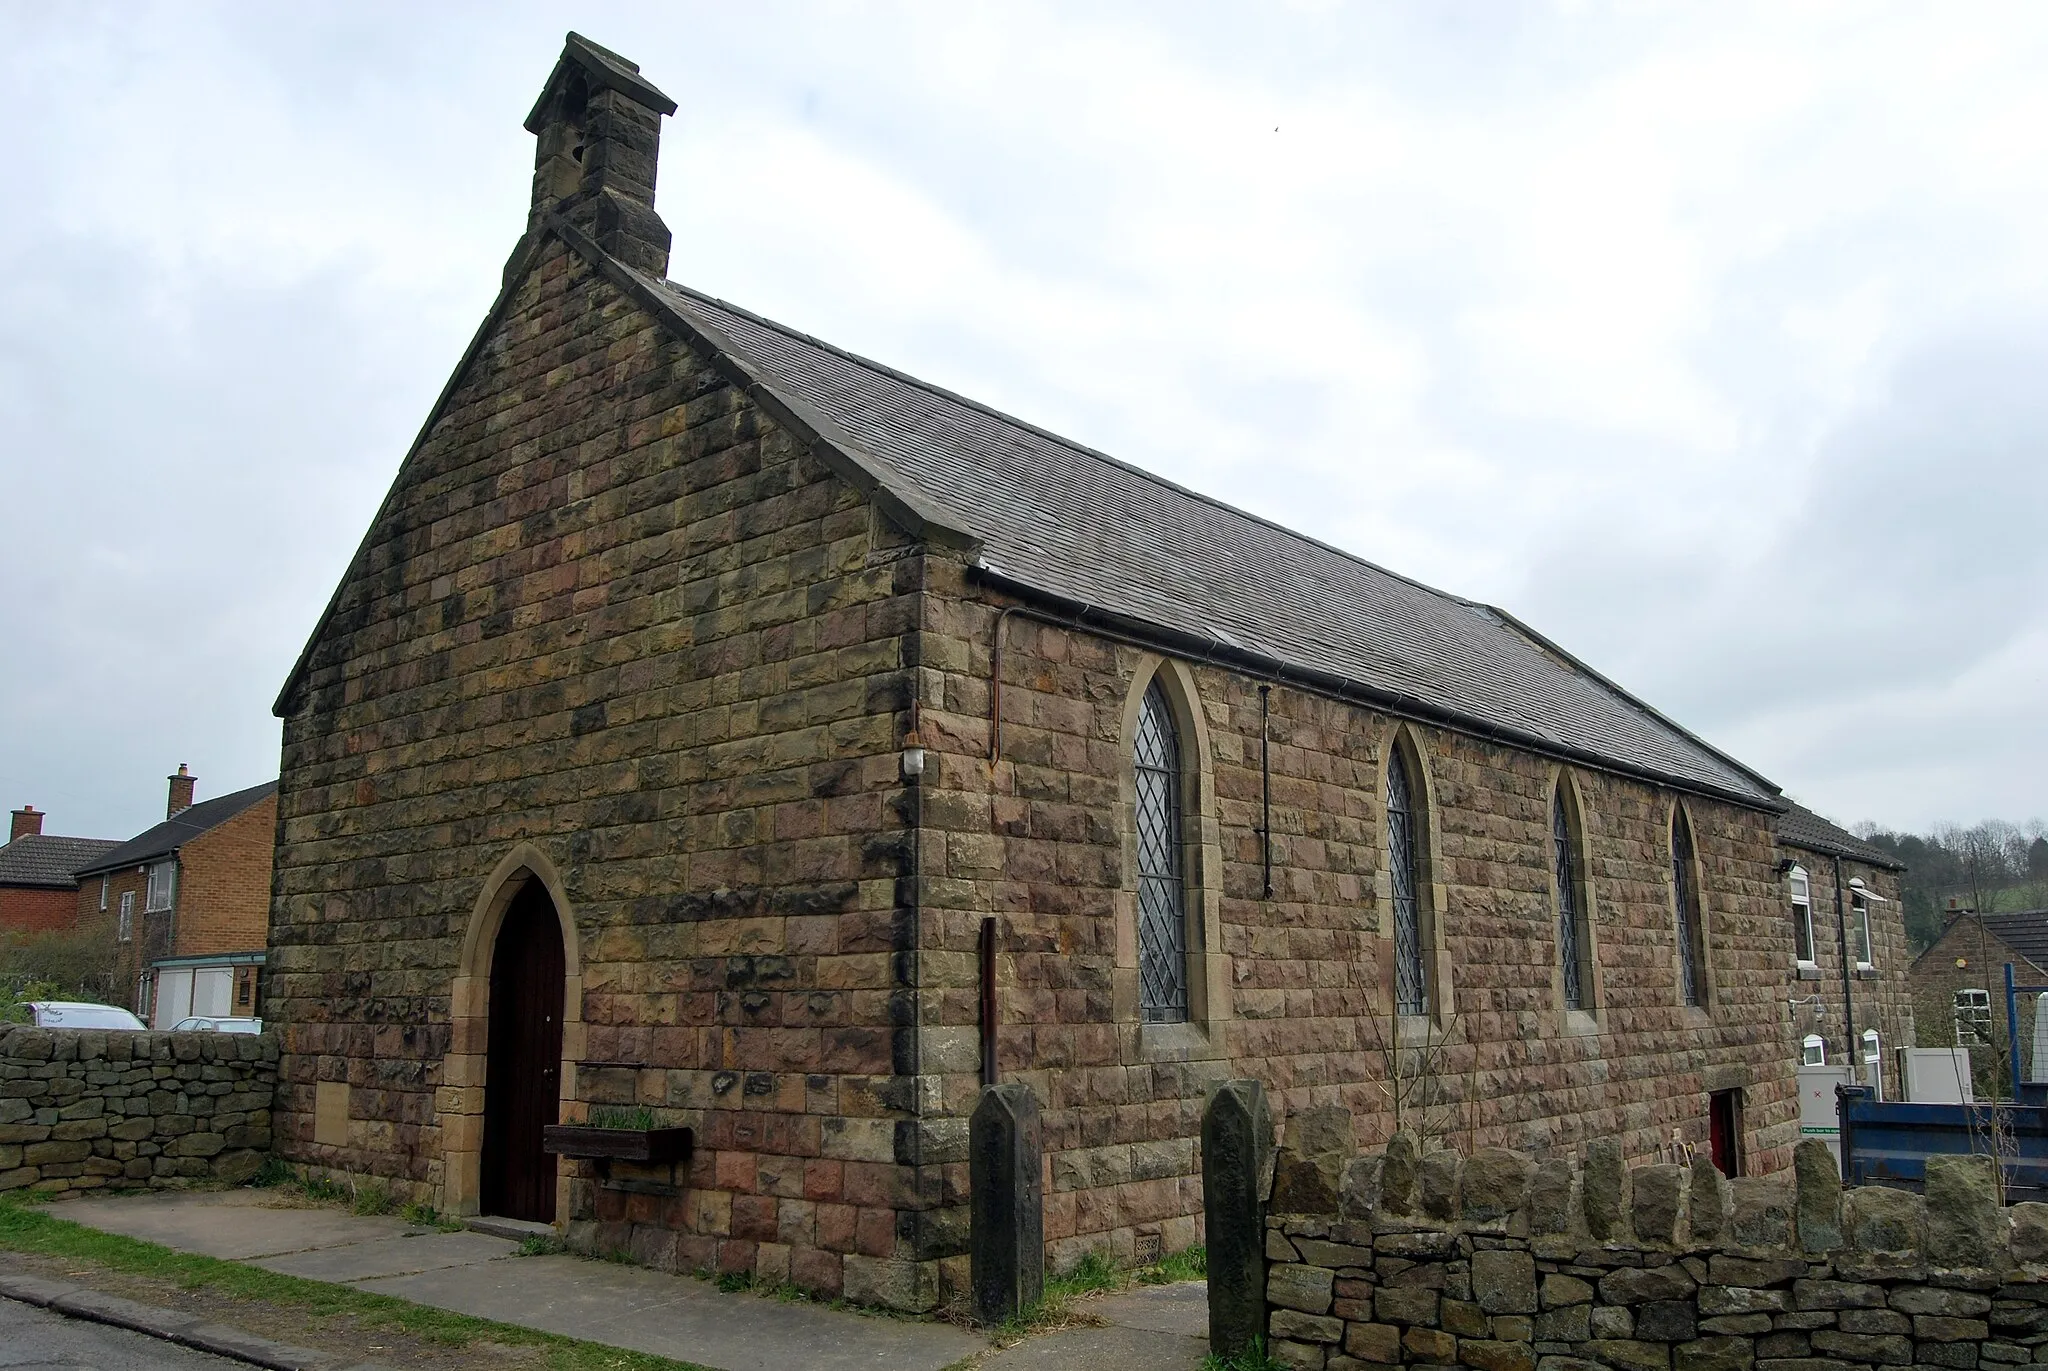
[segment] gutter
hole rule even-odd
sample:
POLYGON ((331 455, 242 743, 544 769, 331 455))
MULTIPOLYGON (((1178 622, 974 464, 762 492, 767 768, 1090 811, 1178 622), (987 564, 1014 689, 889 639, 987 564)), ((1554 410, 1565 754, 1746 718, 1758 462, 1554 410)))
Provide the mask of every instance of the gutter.
POLYGON ((1257 681, 1290 685, 1419 723, 1448 728, 1490 742, 1604 772, 1624 776, 1766 813, 1784 812, 1790 802, 1773 802, 1691 780, 1671 777, 1646 768, 1637 768, 1534 734, 1486 723, 1413 697, 1366 687, 1349 678, 1295 666, 1256 652, 1146 622, 1052 593, 1008 576, 979 561, 969 564, 978 578, 997 589, 1053 608, 1041 609, 1028 605, 1008 606, 999 611, 993 644, 990 761, 1001 759, 1001 667, 1006 621, 1015 614, 1075 631, 1204 664, 1221 666, 1257 681))

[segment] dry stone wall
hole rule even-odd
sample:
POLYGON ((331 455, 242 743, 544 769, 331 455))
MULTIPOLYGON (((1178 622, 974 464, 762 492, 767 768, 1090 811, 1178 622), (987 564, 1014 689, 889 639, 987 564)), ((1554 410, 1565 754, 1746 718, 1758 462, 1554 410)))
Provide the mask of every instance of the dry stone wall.
POLYGON ((1422 1151, 1413 1135, 1397 1132, 1383 1152, 1353 1156, 1348 1115, 1330 1108, 1292 1118, 1273 1170, 1265 1237, 1264 1309, 1269 1353, 1283 1365, 1329 1371, 1393 1365, 1466 1367, 1481 1371, 1803 1371, 1915 1366, 1967 1371, 2048 1361, 2048 1204, 2000 1206, 1995 1167, 1987 1156, 1931 1158, 1925 1196, 1881 1187, 1844 1191, 1825 1146, 1803 1141, 1790 1172, 1728 1180, 1708 1164, 1625 1167, 1618 1146, 1596 1142, 1580 1161, 1536 1161, 1507 1149, 1422 1151))
POLYGON ((174 1188, 205 1180, 246 1181, 262 1166, 271 1144, 271 1111, 277 1083, 278 1045, 273 1037, 252 1035, 66 1030, 0 1026, 0 1191, 28 1188, 58 1192, 114 1187, 174 1188))

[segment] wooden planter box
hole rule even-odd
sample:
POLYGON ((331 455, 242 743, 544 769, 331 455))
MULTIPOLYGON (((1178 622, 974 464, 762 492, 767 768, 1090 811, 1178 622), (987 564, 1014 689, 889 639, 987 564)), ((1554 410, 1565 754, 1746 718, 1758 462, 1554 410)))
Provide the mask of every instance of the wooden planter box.
POLYGON ((693 1129, 686 1127, 639 1129, 602 1128, 583 1125, 550 1125, 545 1127, 543 1144, 545 1152, 566 1157, 654 1164, 674 1163, 688 1159, 693 1147, 693 1129))

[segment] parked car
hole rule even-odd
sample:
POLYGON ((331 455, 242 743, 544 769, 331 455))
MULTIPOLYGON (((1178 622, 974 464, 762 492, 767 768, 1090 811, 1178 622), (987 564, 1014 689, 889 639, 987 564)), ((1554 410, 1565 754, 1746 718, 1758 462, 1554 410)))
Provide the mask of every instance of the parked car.
POLYGON ((259 1018, 237 1017, 206 1017, 196 1016, 183 1019, 173 1025, 172 1031, 207 1031, 228 1033, 257 1034, 261 1032, 263 1021, 259 1018))
POLYGON ((34 1023, 37 1027, 85 1028, 142 1031, 147 1026, 136 1016, 127 1010, 108 1005, 82 1002, 36 1001, 27 1003, 34 1023))

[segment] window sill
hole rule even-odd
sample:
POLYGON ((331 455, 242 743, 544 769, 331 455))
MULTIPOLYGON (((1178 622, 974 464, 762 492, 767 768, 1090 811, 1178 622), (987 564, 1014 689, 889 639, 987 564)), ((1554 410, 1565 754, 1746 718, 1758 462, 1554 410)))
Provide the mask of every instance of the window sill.
POLYGON ((1565 1009, 1563 1017, 1563 1035, 1569 1037, 1583 1037, 1598 1036, 1603 1030, 1596 1015, 1592 1012, 1578 1009, 1565 1009))
POLYGON ((1177 1023, 1142 1022, 1138 1025, 1137 1046, 1139 1059, 1149 1061, 1187 1061, 1220 1059, 1223 1055, 1221 1049, 1200 1025, 1190 1021, 1177 1023))
POLYGON ((1815 963, 1796 963, 1796 979, 1803 981, 1818 981, 1821 977, 1821 971, 1815 963))
POLYGON ((1878 972, 1874 965, 1869 963, 1858 963, 1856 970, 1856 978, 1866 980, 1877 979, 1878 972))

